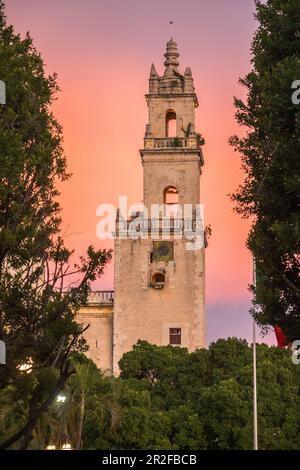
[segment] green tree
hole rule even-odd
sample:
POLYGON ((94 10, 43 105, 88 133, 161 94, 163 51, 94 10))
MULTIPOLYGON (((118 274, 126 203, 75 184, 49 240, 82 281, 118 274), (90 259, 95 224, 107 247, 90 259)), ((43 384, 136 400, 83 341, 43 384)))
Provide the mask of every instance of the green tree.
MULTIPOLYGON (((125 382, 132 391, 125 391, 120 405, 122 410, 126 404, 126 415, 121 416, 122 436, 116 428, 119 448, 125 443, 131 447, 144 448, 145 442, 126 427, 132 418, 137 424, 141 418, 146 436, 152 436, 147 423, 154 413, 161 411, 171 419, 171 429, 165 427, 161 438, 161 449, 167 440, 173 449, 251 449, 253 440, 253 418, 252 351, 246 341, 235 338, 228 338, 211 344, 208 350, 200 350, 190 353, 185 349, 170 347, 159 347, 140 341, 132 350, 124 355, 120 362, 121 374, 119 381, 125 382), (130 442, 125 440, 126 432, 133 437, 130 442), (133 416, 126 421, 132 410, 133 416)), ((258 418, 259 440, 259 449, 299 449, 300 425, 299 415, 300 405, 300 368, 292 364, 290 351, 265 345, 257 345, 258 418)))
POLYGON ((238 383, 236 377, 232 377, 221 381, 204 390, 199 398, 199 412, 208 444, 208 449, 251 449, 251 440, 252 436, 251 431, 251 395, 247 393, 247 389, 238 383))
MULTIPOLYGON (((120 360, 121 376, 117 378, 102 374, 91 361, 83 357, 77 357, 75 367, 79 374, 69 380, 63 392, 67 397, 64 404, 53 403, 49 413, 41 417, 36 427, 31 448, 44 448, 47 441, 56 444, 58 449, 67 440, 75 448, 79 437, 82 419, 82 401, 84 397, 84 407, 81 449, 172 449, 187 450, 208 449, 212 450, 229 449, 251 449, 253 445, 253 417, 252 350, 243 339, 230 338, 216 341, 206 350, 200 350, 190 353, 185 349, 170 347, 160 347, 141 341, 120 360), (141 362, 143 371, 141 375, 141 362)), ((257 345, 258 425, 259 448, 268 450, 281 449, 299 449, 300 427, 300 368, 292 364, 290 351, 265 345, 257 345)), ((22 419, 22 402, 12 407, 6 406, 7 420, 11 426, 22 419)), ((1 392, 0 401, 5 405, 8 395, 1 392)), ((0 434, 3 429, 3 415, 0 414, 0 434)))
POLYGON ((96 394, 96 389, 97 385, 102 379, 102 375, 93 362, 85 357, 81 357, 77 355, 73 363, 75 372, 67 383, 64 389, 65 402, 60 406, 56 403, 53 410, 58 419, 57 424, 52 432, 50 439, 56 446, 56 448, 60 448, 65 441, 69 442, 73 449, 80 450, 82 446, 84 421, 86 417, 86 413, 88 404, 88 400, 96 394))
POLYGON ((248 237, 248 245, 256 260, 257 268, 261 275, 256 291, 256 301, 260 306, 254 306, 252 312, 254 317, 260 325, 280 325, 290 340, 300 337, 300 279, 299 275, 300 259, 300 213, 299 208, 300 186, 300 163, 299 159, 300 145, 300 106, 292 103, 292 83, 300 77, 300 61, 299 57, 300 43, 300 4, 298 0, 269 0, 265 2, 256 0, 256 15, 259 25, 252 43, 252 71, 239 81, 247 89, 247 103, 235 98, 237 124, 247 127, 247 134, 243 137, 232 136, 231 143, 242 155, 243 168, 246 174, 244 182, 233 196, 237 211, 244 217, 249 217, 254 221, 248 237))
POLYGON ((41 56, 34 47, 28 33, 24 40, 6 24, 3 1, 0 1, 0 77, 6 84, 6 105, 0 105, 0 318, 0 339, 5 342, 7 350, 7 364, 0 367, 0 385, 7 393, 6 401, 14 403, 23 409, 19 414, 18 429, 9 428, 1 437, 0 449, 16 444, 21 448, 27 448, 31 441, 38 422, 69 378, 75 371, 69 359, 74 352, 87 349, 82 337, 83 327, 75 322, 75 316, 80 306, 85 304, 91 282, 102 273, 105 265, 111 258, 111 251, 95 251, 91 246, 77 264, 73 260, 73 251, 66 248, 60 234, 60 210, 57 200, 58 193, 56 188, 57 180, 68 180, 65 157, 62 146, 62 130, 50 109, 58 89, 55 75, 46 77, 41 56), (21 370, 24 364, 30 366, 28 371, 21 370))
POLYGON ((199 415, 193 410, 191 406, 184 404, 170 411, 170 415, 172 420, 172 434, 171 436, 172 448, 183 450, 203 450, 207 448, 207 443, 202 421, 199 415))

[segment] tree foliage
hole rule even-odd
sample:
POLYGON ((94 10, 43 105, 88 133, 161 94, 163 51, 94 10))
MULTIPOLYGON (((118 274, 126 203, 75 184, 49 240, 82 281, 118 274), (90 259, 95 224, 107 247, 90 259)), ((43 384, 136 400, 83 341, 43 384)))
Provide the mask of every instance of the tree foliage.
MULTIPOLYGON (((253 420, 252 351, 246 341, 235 338, 229 338, 211 344, 209 348, 189 353, 186 349, 169 346, 165 347, 152 345, 140 340, 129 353, 125 353, 120 363, 121 373, 119 378, 105 375, 87 358, 77 354, 73 363, 76 372, 66 384, 63 391, 66 398, 64 403, 53 402, 49 410, 40 417, 34 430, 30 449, 45 448, 48 444, 55 445, 58 450, 66 441, 75 449, 150 449, 192 450, 253 449, 253 420)), ((265 345, 257 345, 258 419, 258 440, 260 449, 299 449, 300 427, 300 368, 292 364, 290 351, 265 345)), ((23 418, 22 404, 14 400, 13 389, 0 393, 0 405, 4 412, 0 416, 0 437, 6 428, 18 426, 23 418)))
POLYGON ((19 428, 11 428, 11 432, 3 436, 0 448, 6 448, 18 441, 18 447, 27 448, 32 438, 32 434, 40 417, 46 412, 55 397, 75 370, 69 360, 74 351, 83 351, 86 347, 82 337, 83 327, 75 322, 75 316, 80 306, 85 304, 91 282, 102 273, 106 263, 111 257, 111 251, 95 251, 91 246, 77 264, 72 261, 73 252, 65 246, 60 233, 60 210, 57 200, 58 192, 56 188, 57 182, 69 179, 62 144, 62 130, 50 109, 58 90, 56 76, 46 76, 41 56, 34 47, 29 34, 23 39, 5 22, 4 3, 0 0, 0 78, 6 83, 6 104, 0 106, 0 339, 6 343, 7 359, 6 365, 0 367, 0 386, 11 393, 13 407, 20 416, 19 428), (30 369, 24 372, 24 364, 30 369))
POLYGON ((237 124, 246 127, 248 133, 243 137, 232 136, 231 143, 242 155, 243 168, 245 172, 245 180, 233 196, 237 211, 245 217, 251 217, 254 222, 248 237, 248 246, 254 255, 260 277, 255 294, 258 305, 253 308, 254 317, 260 325, 279 325, 290 340, 300 338, 300 256, 300 213, 299 209, 300 195, 300 106, 292 103, 292 83, 300 78, 300 4, 298 0, 269 0, 266 2, 256 1, 256 17, 259 24, 252 43, 252 71, 239 81, 247 89, 247 102, 235 99, 237 124))

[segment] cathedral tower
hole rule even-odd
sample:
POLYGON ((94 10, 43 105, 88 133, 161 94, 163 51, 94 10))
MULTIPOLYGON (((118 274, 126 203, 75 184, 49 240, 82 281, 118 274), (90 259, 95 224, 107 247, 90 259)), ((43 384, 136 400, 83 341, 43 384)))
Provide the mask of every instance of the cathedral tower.
POLYGON ((143 167, 144 183, 144 198, 145 214, 134 213, 129 220, 117 220, 117 226, 115 244, 115 272, 114 287, 115 293, 113 323, 113 371, 118 374, 118 360, 140 339, 159 345, 180 345, 192 351, 205 345, 205 297, 204 246, 195 246, 184 236, 180 236, 180 223, 184 224, 181 208, 192 204, 191 227, 195 225, 196 207, 200 202, 200 178, 203 161, 200 135, 195 133, 195 109, 198 105, 191 71, 188 66, 183 75, 179 71, 179 56, 176 43, 172 38, 167 44, 165 56, 165 70, 162 76, 158 75, 153 64, 151 68, 149 82, 149 92, 146 96, 149 116, 144 140, 144 147, 140 152, 143 167), (136 238, 117 236, 127 231, 131 222, 138 220, 144 216, 144 234, 136 238), (152 204, 161 204, 161 210, 155 220, 150 220, 152 204), (169 235, 164 234, 164 219, 169 216, 169 235))

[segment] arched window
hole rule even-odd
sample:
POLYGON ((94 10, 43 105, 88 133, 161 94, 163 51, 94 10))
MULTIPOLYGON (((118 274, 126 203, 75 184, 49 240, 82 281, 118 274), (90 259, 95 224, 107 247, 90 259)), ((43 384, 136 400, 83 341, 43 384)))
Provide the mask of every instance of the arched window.
POLYGON ((164 203, 167 204, 178 204, 178 192, 177 188, 173 187, 174 186, 170 186, 166 188, 164 192, 164 203))
POLYGON ((176 119, 176 112, 173 110, 168 110, 166 114, 166 137, 175 137, 177 136, 176 119))
POLYGON ((178 192, 177 188, 173 187, 174 186, 170 186, 165 189, 164 194, 165 214, 166 215, 170 217, 176 217, 177 213, 178 213, 179 203, 179 199, 178 192))

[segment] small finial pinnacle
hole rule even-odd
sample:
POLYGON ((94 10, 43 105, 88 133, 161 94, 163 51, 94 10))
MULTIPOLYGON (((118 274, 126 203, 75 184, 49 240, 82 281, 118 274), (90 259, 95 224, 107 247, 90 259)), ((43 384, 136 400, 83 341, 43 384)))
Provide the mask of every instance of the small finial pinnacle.
POLYGON ((155 68, 154 64, 152 62, 150 73, 150 78, 154 78, 158 77, 158 75, 155 68))

